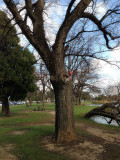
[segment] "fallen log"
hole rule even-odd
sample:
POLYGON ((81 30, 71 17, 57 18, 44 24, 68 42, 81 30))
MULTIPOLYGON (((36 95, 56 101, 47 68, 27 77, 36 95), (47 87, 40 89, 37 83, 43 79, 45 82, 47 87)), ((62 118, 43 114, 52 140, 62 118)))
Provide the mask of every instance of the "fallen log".
POLYGON ((103 104, 101 107, 98 107, 90 111, 86 114, 85 113, 84 118, 90 118, 94 116, 95 116, 99 115, 97 116, 102 116, 106 118, 107 118, 111 119, 108 121, 106 120, 108 124, 111 124, 112 120, 115 120, 120 127, 120 101, 118 101, 116 102, 103 104))

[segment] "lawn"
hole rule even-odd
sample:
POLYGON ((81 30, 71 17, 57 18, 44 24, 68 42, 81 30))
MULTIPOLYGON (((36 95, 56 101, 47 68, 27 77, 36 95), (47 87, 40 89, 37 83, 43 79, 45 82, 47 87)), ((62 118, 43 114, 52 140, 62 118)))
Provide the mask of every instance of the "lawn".
MULTIPOLYGON (((32 107, 26 108, 26 105, 10 106, 11 112, 12 113, 10 118, 7 118, 0 114, 0 146, 4 148, 9 144, 11 144, 14 146, 8 151, 15 155, 20 160, 72 160, 70 159, 78 160, 73 158, 75 156, 71 155, 71 153, 67 154, 67 151, 62 152, 56 149, 52 150, 46 149, 44 140, 48 137, 52 137, 54 134, 54 112, 55 108, 54 104, 46 104, 46 110, 44 111, 33 111, 34 109, 38 109, 39 104, 33 104, 32 107)), ((93 127, 97 127, 97 129, 105 129, 105 131, 111 133, 109 134, 120 133, 120 128, 112 126, 109 126, 97 124, 91 120, 85 120, 82 116, 90 110, 94 108, 95 107, 85 106, 75 106, 74 109, 74 114, 75 120, 77 125, 76 130, 78 137, 78 142, 81 143, 88 140, 90 136, 92 137, 91 133, 87 132, 86 129, 88 127, 88 125, 93 127), (87 126, 87 127, 83 127, 84 125, 87 126)), ((119 151, 115 151, 119 156, 119 151)), ((68 150, 69 146, 67 146, 66 150, 68 150)))

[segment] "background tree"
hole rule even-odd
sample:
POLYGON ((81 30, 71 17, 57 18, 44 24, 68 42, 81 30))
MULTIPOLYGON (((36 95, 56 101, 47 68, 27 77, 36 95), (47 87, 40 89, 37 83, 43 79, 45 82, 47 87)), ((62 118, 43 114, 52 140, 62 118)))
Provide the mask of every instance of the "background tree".
POLYGON ((104 94, 106 95, 107 99, 109 102, 118 101, 120 100, 120 82, 117 82, 117 83, 109 85, 105 88, 104 89, 104 94))
POLYGON ((106 103, 107 99, 107 96, 106 95, 102 93, 102 94, 99 95, 92 99, 94 104, 95 103, 101 104, 101 103, 104 104, 102 103, 106 103))
POLYGON ((97 84, 100 83, 99 76, 98 71, 99 73, 99 63, 95 63, 95 61, 90 57, 94 57, 93 53, 94 51, 94 46, 92 43, 93 40, 98 40, 96 36, 94 34, 93 36, 88 38, 84 36, 84 30, 87 26, 86 27, 87 20, 83 21, 84 25, 81 31, 77 36, 76 38, 74 37, 73 39, 74 32, 76 32, 76 30, 74 29, 80 25, 79 24, 78 22, 75 26, 75 28, 74 27, 69 35, 69 39, 72 39, 69 41, 65 43, 69 44, 69 47, 66 52, 66 56, 65 61, 66 67, 68 70, 68 72, 73 71, 72 77, 74 86, 73 88, 76 101, 76 105, 80 105, 81 103, 82 93, 86 91, 91 93, 91 94, 99 92, 99 89, 97 84), (84 39, 88 39, 86 43, 84 39), (74 38, 74 42, 73 40, 74 38), (71 40, 71 44, 70 42, 71 40))
POLYGON ((48 100, 51 100, 49 101, 53 103, 55 101, 55 97, 53 89, 52 88, 48 90, 47 91, 46 96, 48 100))
MULTIPOLYGON (((26 96, 29 91, 34 91, 35 87, 34 80, 34 67, 31 65, 33 64, 35 60, 34 56, 30 53, 28 49, 25 49, 18 44, 19 43, 19 39, 16 35, 16 31, 15 28, 12 28, 10 32, 2 39, 2 43, 0 43, 0 99, 2 102, 2 112, 4 112, 6 116, 10 116, 9 101, 7 100, 20 100, 25 99, 26 96)), ((0 30, 2 30, 4 27, 4 23, 6 27, 6 23, 7 24, 9 20, 4 12, 0 12, 0 20, 3 21, 2 26, 0 30)), ((9 27, 11 24, 8 27, 9 30, 9 27)))
POLYGON ((83 102, 87 101, 91 101, 92 98, 89 92, 83 92, 82 95, 82 99, 85 101, 83 102))
POLYGON ((120 101, 120 81, 118 81, 115 85, 116 90, 115 97, 115 101, 120 101))
POLYGON ((28 100, 31 99, 32 103, 34 101, 36 101, 37 104, 38 102, 42 101, 42 91, 38 91, 40 90, 38 88, 34 93, 33 91, 31 96, 31 92, 29 96, 29 92, 27 98, 28 100), (30 95, 30 98, 29 97, 30 95))
POLYGON ((45 110, 45 106, 46 92, 48 89, 48 85, 50 87, 49 83, 50 81, 49 77, 50 77, 45 65, 42 60, 38 63, 39 66, 37 70, 36 68, 36 74, 39 86, 39 91, 41 91, 42 100, 41 98, 42 104, 42 110, 45 110))
POLYGON ((83 91, 85 92, 85 91, 90 93, 92 94, 98 92, 99 92, 99 87, 98 89, 97 85, 99 81, 99 77, 97 72, 98 68, 99 67, 97 67, 91 63, 90 62, 88 63, 82 62, 84 63, 80 65, 80 69, 77 70, 73 76, 74 82, 74 95, 76 98, 76 104, 80 105, 81 103, 83 91))
POLYGON ((116 94, 116 89, 114 85, 108 85, 108 87, 107 85, 105 89, 104 87, 104 94, 105 94, 108 101, 111 102, 115 100, 114 94, 115 96, 116 94))
MULTIPOLYGON (((59 0, 57 5, 63 5, 63 16, 60 22, 60 26, 57 31, 55 29, 56 36, 52 46, 48 39, 45 31, 48 26, 45 20, 44 16, 53 1, 47 2, 49 1, 41 0, 34 1, 30 0, 24 0, 26 1, 19 6, 18 1, 10 0, 3 0, 12 14, 14 19, 21 29, 23 33, 36 50, 37 50, 48 69, 55 94, 55 108, 56 112, 55 121, 55 136, 56 140, 61 141, 71 141, 76 139, 74 124, 73 111, 73 85, 72 81, 65 83, 64 75, 68 75, 64 62, 66 55, 66 51, 69 46, 67 42, 71 42, 73 40, 78 37, 80 32, 84 30, 84 35, 87 34, 81 43, 83 46, 83 51, 85 50, 85 46, 83 44, 87 42, 87 37, 91 36, 92 37, 94 33, 98 36, 98 32, 100 33, 99 38, 100 38, 99 43, 95 43, 94 48, 95 48, 95 52, 100 51, 105 48, 98 47, 100 42, 105 45, 110 49, 118 44, 115 43, 119 42, 120 34, 119 27, 120 19, 119 21, 120 6, 120 2, 117 0, 112 4, 111 1, 104 0, 98 1, 100 0, 83 0, 79 1, 75 0, 65 1, 59 0), (102 1, 106 6, 106 11, 104 15, 97 14, 97 4, 102 1), (77 26, 75 34, 71 40, 67 39, 70 37, 68 35, 76 23, 79 22, 79 29, 77 26), (83 20, 86 21, 87 18, 87 25, 88 27, 83 30, 84 25, 83 20), (117 39, 117 40, 112 45, 111 41, 117 39), (28 20, 30 20, 32 24, 28 25, 28 20), (23 17, 22 14, 24 10, 25 15, 23 17)), ((76 52, 75 56, 79 56, 83 57, 87 56, 96 57, 99 55, 91 54, 93 55, 88 55, 84 52, 80 54, 76 52)), ((55 18, 55 12, 53 17, 55 18)))
POLYGON ((30 92, 27 94, 26 101, 26 107, 32 106, 32 105, 33 100, 34 92, 30 92), (27 104, 27 102, 28 102, 28 103, 27 104))

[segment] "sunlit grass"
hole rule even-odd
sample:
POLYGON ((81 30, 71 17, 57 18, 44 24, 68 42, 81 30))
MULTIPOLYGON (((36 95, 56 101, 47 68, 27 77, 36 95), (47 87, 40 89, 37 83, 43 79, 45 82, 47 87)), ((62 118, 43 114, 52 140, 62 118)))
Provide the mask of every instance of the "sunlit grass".
POLYGON ((86 106, 80 105, 82 106, 76 106, 74 107, 74 111, 75 117, 79 117, 77 116, 81 117, 85 115, 83 114, 85 114, 91 110, 95 108, 96 107, 90 106, 86 106))

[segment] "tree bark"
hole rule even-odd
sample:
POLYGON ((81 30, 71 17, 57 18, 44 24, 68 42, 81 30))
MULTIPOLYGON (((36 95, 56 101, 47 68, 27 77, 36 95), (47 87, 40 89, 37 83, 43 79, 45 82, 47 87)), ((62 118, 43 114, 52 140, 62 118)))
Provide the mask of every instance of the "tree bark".
POLYGON ((68 141, 76 140, 76 137, 74 124, 73 101, 73 89, 72 82, 65 83, 59 82, 54 84, 53 84, 55 95, 55 105, 56 103, 55 109, 56 113, 55 118, 55 139, 60 142, 64 142, 65 141, 70 142, 68 141))
POLYGON ((81 105, 82 99, 82 94, 80 92, 79 97, 79 105, 81 105))
POLYGON ((29 103, 31 107, 32 105, 32 100, 33 99, 29 98, 29 103))
POLYGON ((78 106, 78 97, 76 95, 75 99, 76 101, 76 106, 78 106))
POLYGON ((8 99, 6 96, 4 99, 3 97, 2 104, 2 113, 4 113, 6 117, 10 117, 11 116, 10 111, 8 99))
POLYGON ((2 112, 4 115, 5 111, 5 106, 3 100, 2 102, 2 112))
POLYGON ((30 105, 29 101, 27 100, 29 99, 25 99, 26 105, 26 107, 29 107, 30 105))

